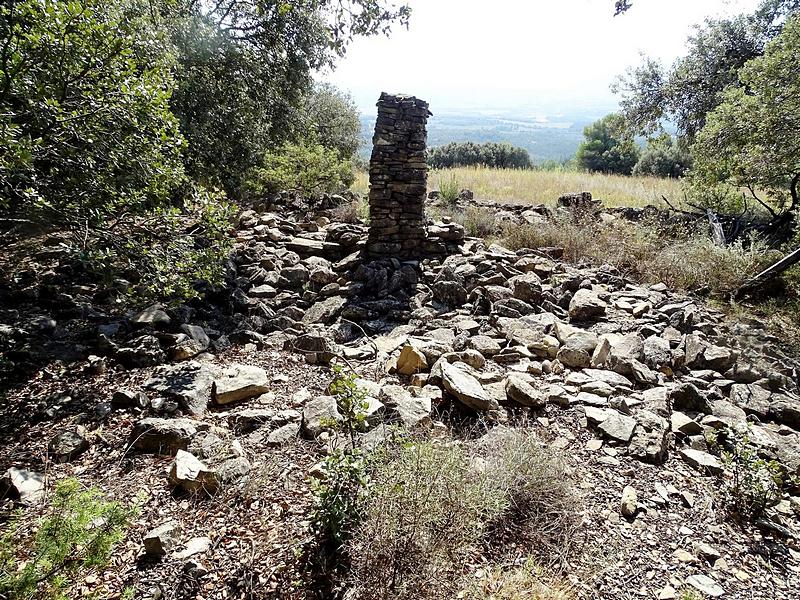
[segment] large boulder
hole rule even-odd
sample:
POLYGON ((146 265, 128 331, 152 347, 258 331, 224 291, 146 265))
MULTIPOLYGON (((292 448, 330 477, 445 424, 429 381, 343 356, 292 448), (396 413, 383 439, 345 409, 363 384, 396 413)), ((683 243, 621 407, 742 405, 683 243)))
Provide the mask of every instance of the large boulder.
POLYGON ((342 422, 343 418, 338 409, 336 398, 329 396, 319 396, 305 403, 302 413, 302 431, 307 437, 315 438, 330 428, 332 424, 338 423, 342 422))
POLYGON ((130 437, 130 447, 141 452, 168 455, 174 455, 180 450, 186 450, 193 437, 200 431, 209 427, 207 424, 184 418, 173 419, 145 418, 136 422, 130 437))
POLYGON ((90 444, 81 431, 74 429, 69 429, 57 433, 50 441, 48 445, 48 453, 55 462, 62 463, 70 462, 78 456, 90 448, 90 444))
POLYGON ((524 406, 534 408, 540 408, 546 405, 547 399, 545 395, 531 385, 531 380, 519 374, 510 374, 506 382, 505 390, 507 397, 515 402, 524 406))
POLYGON ((536 305, 541 301, 542 295, 542 290, 541 279, 534 272, 529 272, 522 275, 516 276, 509 279, 508 283, 512 291, 514 298, 521 300, 529 304, 536 305))
POLYGON ((178 361, 189 359, 203 352, 209 348, 210 344, 210 339, 203 328, 199 326, 186 324, 181 327, 184 337, 169 349, 170 359, 178 361))
POLYGON ((398 373, 409 376, 423 372, 428 369, 428 362, 424 353, 410 344, 406 344, 402 349, 397 359, 397 364, 396 368, 398 373))
POLYGON ((431 421, 432 399, 426 396, 414 396, 406 389, 398 385, 385 385, 381 390, 380 396, 387 408, 387 417, 391 420, 397 420, 408 428, 422 427, 430 425, 431 421))
POLYGON ((347 301, 346 299, 338 296, 334 296, 318 302, 308 308, 303 316, 302 322, 308 324, 323 323, 325 324, 333 322, 341 312, 347 301))
POLYGON ((606 418, 598 425, 598 429, 604 434, 604 436, 616 441, 627 444, 631 439, 637 423, 635 419, 612 410, 608 413, 606 418))
POLYGON ((592 355, 598 343, 598 338, 596 334, 586 331, 579 331, 570 335, 566 339, 563 346, 559 349, 557 356, 558 360, 567 367, 581 369, 589 367, 591 362, 592 355))
POLYGON ((667 460, 670 437, 669 425, 666 419, 650 411, 642 410, 634 415, 637 422, 636 428, 628 448, 628 453, 642 461, 653 464, 660 464, 667 460))

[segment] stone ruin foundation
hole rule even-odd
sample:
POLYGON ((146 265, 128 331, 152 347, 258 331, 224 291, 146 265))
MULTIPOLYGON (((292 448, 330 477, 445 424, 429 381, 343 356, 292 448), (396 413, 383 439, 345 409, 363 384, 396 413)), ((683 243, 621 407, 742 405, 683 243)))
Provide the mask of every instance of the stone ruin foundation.
POLYGON ((382 93, 377 105, 378 109, 370 166, 370 185, 369 202, 371 219, 367 245, 367 253, 373 257, 419 258, 423 252, 427 234, 424 207, 427 192, 426 133, 427 120, 430 115, 428 103, 413 96, 382 93))

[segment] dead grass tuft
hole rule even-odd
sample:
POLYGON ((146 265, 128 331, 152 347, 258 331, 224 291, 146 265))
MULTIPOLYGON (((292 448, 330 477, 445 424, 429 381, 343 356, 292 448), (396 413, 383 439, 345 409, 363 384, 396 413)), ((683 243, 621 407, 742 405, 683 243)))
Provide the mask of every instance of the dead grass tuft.
POLYGON ((716 246, 704 232, 682 231, 666 231, 652 224, 616 220, 611 222, 575 222, 565 217, 534 225, 511 225, 504 229, 504 243, 511 249, 551 247, 564 247, 564 258, 569 261, 612 265, 626 275, 647 283, 663 282, 672 288, 694 291, 706 291, 716 295, 723 295, 735 290, 776 258, 759 239, 724 247, 716 246))
POLYGON ((361 600, 384 599, 437 599, 452 598, 469 586, 475 578, 466 571, 471 558, 482 552, 488 558, 528 557, 533 551, 539 564, 560 564, 573 548, 574 533, 580 520, 577 505, 562 463, 550 455, 529 433, 508 431, 500 435, 489 435, 482 442, 465 444, 443 441, 418 440, 385 450, 374 471, 372 485, 361 523, 346 549, 351 566, 349 580, 353 597, 361 600))
POLYGON ((458 596, 467 600, 572 600, 577 597, 570 587, 546 572, 533 561, 528 561, 525 565, 507 570, 496 568, 485 569, 478 573, 470 586, 458 596))
POLYGON ((475 206, 471 206, 462 211, 455 211, 452 215, 453 221, 464 226, 467 235, 474 237, 487 238, 498 234, 498 226, 496 222, 494 211, 483 207, 475 206))
POLYGON ((359 199, 345 204, 342 204, 332 209, 331 213, 334 221, 338 222, 354 224, 359 224, 369 220, 369 208, 367 200, 363 199, 359 199))

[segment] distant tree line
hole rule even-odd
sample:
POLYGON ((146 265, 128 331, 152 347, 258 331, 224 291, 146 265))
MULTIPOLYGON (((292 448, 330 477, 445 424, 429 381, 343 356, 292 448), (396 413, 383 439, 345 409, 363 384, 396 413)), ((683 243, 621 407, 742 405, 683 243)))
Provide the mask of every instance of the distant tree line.
POLYGON ((491 142, 480 144, 472 142, 454 142, 442 146, 434 147, 428 150, 428 164, 435 169, 440 169, 469 166, 482 166, 492 168, 527 169, 534 167, 531 158, 527 150, 507 143, 499 143, 491 142))

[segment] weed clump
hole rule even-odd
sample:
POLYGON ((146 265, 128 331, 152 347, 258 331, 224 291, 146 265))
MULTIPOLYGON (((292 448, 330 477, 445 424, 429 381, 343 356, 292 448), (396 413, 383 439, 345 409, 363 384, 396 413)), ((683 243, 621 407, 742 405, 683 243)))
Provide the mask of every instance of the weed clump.
POLYGON ((498 227, 496 221, 494 211, 482 207, 470 206, 466 210, 455 212, 452 216, 453 220, 463 226, 468 236, 484 238, 495 236, 498 232, 498 227))
POLYGON ((723 504, 731 515, 740 520, 756 521, 770 508, 779 502, 786 484, 785 472, 776 460, 767 460, 759 456, 757 449, 750 441, 747 431, 729 427, 717 433, 714 445, 718 448, 725 470, 723 485, 723 504))
POLYGON ((361 599, 450 598, 467 588, 469 579, 465 566, 473 554, 483 552, 490 557, 528 556, 533 548, 546 563, 556 565, 571 551, 573 534, 578 522, 575 499, 561 463, 548 454, 529 433, 508 431, 484 445, 468 445, 445 441, 409 439, 404 443, 384 448, 372 462, 370 486, 361 511, 361 521, 345 548, 350 566, 349 583, 356 597, 361 599))

